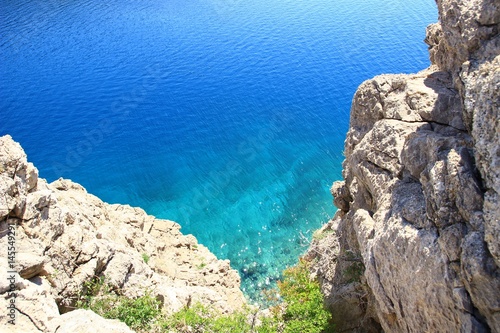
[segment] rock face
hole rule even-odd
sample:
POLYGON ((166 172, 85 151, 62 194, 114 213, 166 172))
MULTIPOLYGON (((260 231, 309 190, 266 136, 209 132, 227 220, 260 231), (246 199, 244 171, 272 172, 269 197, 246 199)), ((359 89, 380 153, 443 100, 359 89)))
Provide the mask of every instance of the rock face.
POLYGON ((354 96, 351 112, 350 127, 345 144, 344 181, 335 183, 331 190, 339 213, 323 228, 335 231, 323 239, 314 241, 307 256, 316 260, 315 270, 341 332, 500 332, 500 58, 500 3, 496 0, 437 0, 441 22, 429 26, 426 37, 433 66, 415 75, 382 75, 363 83, 354 96))
POLYGON ((192 236, 181 234, 179 225, 172 221, 155 219, 140 209, 122 205, 110 205, 87 193, 83 187, 68 180, 60 179, 50 184, 38 177, 38 171, 27 159, 23 149, 9 136, 0 137, 0 247, 2 251, 0 258, 0 307, 5 310, 10 304, 9 294, 14 290, 17 295, 14 302, 17 309, 15 326, 8 324, 8 312, 0 311, 0 331, 16 329, 20 332, 78 332, 88 331, 88 325, 97 325, 104 332, 130 332, 124 324, 103 319, 94 314, 83 314, 73 310, 77 298, 83 289, 84 283, 98 276, 105 276, 107 281, 125 296, 138 297, 149 291, 160 300, 167 312, 175 312, 190 303, 199 302, 228 313, 241 307, 246 300, 239 288, 240 280, 238 273, 230 267, 229 261, 220 261, 192 236), (7 251, 9 245, 9 230, 15 231, 15 255, 13 267, 10 267, 7 251), (14 284, 10 285, 10 271, 17 271, 14 284))
POLYGON ((117 320, 107 320, 88 310, 80 309, 64 314, 57 319, 57 333, 88 333, 91 327, 91 331, 97 333, 107 333, 111 332, 116 333, 133 333, 133 331, 129 329, 127 325, 117 320))

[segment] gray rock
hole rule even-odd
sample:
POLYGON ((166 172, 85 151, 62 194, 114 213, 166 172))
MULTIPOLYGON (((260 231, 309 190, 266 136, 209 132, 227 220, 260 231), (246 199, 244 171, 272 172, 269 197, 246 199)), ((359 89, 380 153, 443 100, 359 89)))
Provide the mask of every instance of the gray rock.
POLYGON ((97 333, 107 333, 111 332, 118 333, 133 333, 134 331, 130 329, 127 325, 117 320, 105 319, 89 310, 79 309, 60 316, 53 324, 55 327, 54 333, 86 333, 90 331, 97 333))
POLYGON ((306 257, 316 259, 314 269, 321 282, 327 302, 337 321, 337 330, 349 332, 500 332, 500 120, 500 25, 500 4, 494 0, 437 0, 441 21, 428 27, 426 40, 433 65, 428 69, 414 75, 381 75, 365 82, 358 88, 352 103, 350 126, 345 144, 344 180, 332 186, 335 205, 341 209, 332 223, 335 232, 332 237, 314 241, 306 257), (362 258, 362 265, 352 266, 357 259, 362 258))

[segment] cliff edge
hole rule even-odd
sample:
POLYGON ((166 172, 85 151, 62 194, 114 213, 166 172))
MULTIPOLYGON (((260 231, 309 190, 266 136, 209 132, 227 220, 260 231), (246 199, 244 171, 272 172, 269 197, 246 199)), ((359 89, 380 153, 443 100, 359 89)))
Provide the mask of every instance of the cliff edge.
POLYGON ((496 0, 437 0, 440 22, 427 27, 427 40, 432 66, 415 75, 381 75, 363 83, 355 94, 351 109, 350 128, 345 142, 344 181, 333 184, 334 203, 339 209, 334 219, 327 224, 310 247, 307 257, 315 263, 315 272, 320 279, 326 298, 340 332, 500 332, 500 35, 500 3, 496 0))
POLYGON ((89 310, 75 310, 75 304, 86 283, 97 277, 104 276, 111 287, 128 297, 133 298, 149 293, 158 299, 167 312, 175 312, 189 304, 199 302, 224 312, 231 312, 240 308, 246 302, 240 288, 240 278, 237 272, 230 267, 229 261, 219 260, 191 235, 182 235, 178 223, 166 220, 160 220, 148 215, 141 209, 124 205, 108 204, 88 193, 81 185, 62 179, 49 183, 38 177, 38 170, 30 163, 20 145, 9 136, 0 137, 0 247, 2 251, 0 258, 0 332, 88 332, 90 327, 93 332, 132 332, 125 324, 117 321, 104 319, 89 310))

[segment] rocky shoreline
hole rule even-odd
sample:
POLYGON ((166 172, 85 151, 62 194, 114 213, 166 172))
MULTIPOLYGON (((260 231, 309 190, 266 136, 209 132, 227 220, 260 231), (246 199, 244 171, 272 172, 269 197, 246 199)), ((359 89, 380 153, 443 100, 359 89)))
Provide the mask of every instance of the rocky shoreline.
POLYGON ((344 181, 335 183, 332 188, 335 205, 340 209, 334 219, 323 228, 324 238, 313 242, 307 257, 315 262, 315 271, 340 332, 500 332, 500 44, 500 2, 493 0, 437 0, 440 22, 427 27, 427 40, 432 67, 413 75, 381 75, 363 83, 355 94, 351 110, 350 127, 345 144, 344 181))
POLYGON ((4 251, 0 265, 0 307, 7 310, 12 301, 18 310, 15 314, 15 326, 9 324, 9 312, 0 312, 1 329, 11 332, 85 332, 91 324, 94 332, 130 332, 126 325, 115 320, 104 319, 86 310, 74 310, 76 301, 86 282, 103 274, 110 286, 125 296, 132 298, 142 296, 148 291, 159 300, 167 313, 178 311, 188 304, 197 302, 226 313, 240 309, 246 302, 240 288, 240 278, 237 272, 230 267, 229 261, 219 260, 191 235, 182 235, 179 224, 166 220, 160 220, 148 215, 141 209, 124 205, 108 204, 88 193, 81 185, 62 179, 49 183, 38 177, 38 170, 30 163, 20 145, 9 136, 0 137, 0 246, 4 251), (14 250, 7 256, 9 246, 14 250), (14 280, 8 279, 16 271, 14 280))
MULTIPOLYGON (((339 212, 316 235, 305 258, 313 264, 313 273, 319 280, 338 332, 500 332, 500 3, 496 0, 437 0, 440 22, 427 27, 427 40, 432 66, 414 75, 380 75, 362 84, 353 99, 349 130, 345 144, 344 181, 333 184, 332 193, 339 212)), ((148 216, 142 209, 123 205, 110 205, 90 194, 80 185, 63 179, 50 183, 39 177, 37 169, 30 163, 20 145, 8 135, 0 138, 0 249, 0 307, 8 310, 0 312, 1 332, 87 332, 91 326, 93 332, 132 332, 124 323, 103 318, 88 310, 75 309, 76 302, 86 283, 99 276, 105 276, 110 287, 127 297, 134 298, 149 293, 160 301, 164 310, 170 314, 197 302, 226 314, 240 309, 247 303, 240 289, 240 277, 227 261, 219 260, 191 235, 183 235, 177 223, 148 216)))

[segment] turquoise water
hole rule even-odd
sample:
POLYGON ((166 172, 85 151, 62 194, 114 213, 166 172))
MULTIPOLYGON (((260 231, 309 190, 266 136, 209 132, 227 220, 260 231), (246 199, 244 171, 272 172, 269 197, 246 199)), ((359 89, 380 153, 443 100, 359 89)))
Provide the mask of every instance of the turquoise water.
POLYGON ((350 102, 357 86, 364 80, 381 73, 415 72, 429 65, 425 43, 425 26, 438 18, 434 1, 364 0, 357 1, 197 0, 188 1, 144 0, 18 1, 0 0, 0 134, 10 134, 21 143, 43 177, 49 180, 65 177, 80 183, 105 201, 140 206, 151 214, 180 222, 184 233, 192 233, 219 257, 229 259, 242 276, 242 287, 250 298, 258 299, 260 288, 273 285, 283 268, 293 264, 305 249, 313 231, 335 214, 328 189, 333 181, 340 179, 343 144, 348 125, 350 102))

